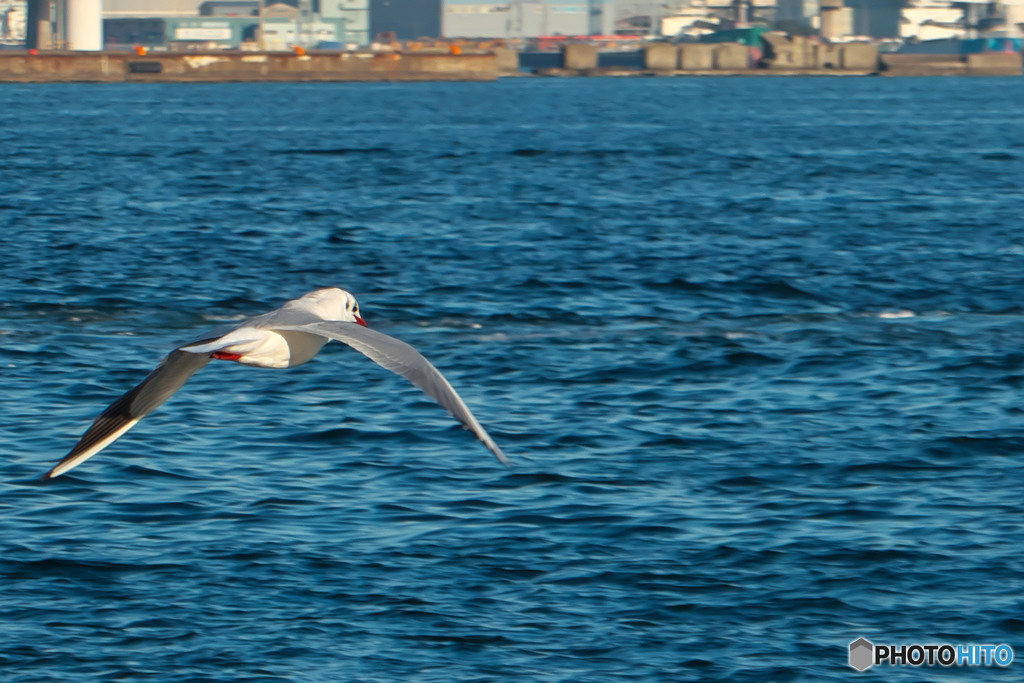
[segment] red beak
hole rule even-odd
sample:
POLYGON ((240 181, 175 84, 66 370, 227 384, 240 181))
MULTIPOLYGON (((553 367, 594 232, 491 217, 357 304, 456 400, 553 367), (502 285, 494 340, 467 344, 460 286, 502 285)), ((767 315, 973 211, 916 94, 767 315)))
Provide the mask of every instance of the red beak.
POLYGON ((355 317, 355 322, 359 325, 363 326, 364 327, 368 327, 368 326, 364 319, 357 315, 353 317, 355 317))

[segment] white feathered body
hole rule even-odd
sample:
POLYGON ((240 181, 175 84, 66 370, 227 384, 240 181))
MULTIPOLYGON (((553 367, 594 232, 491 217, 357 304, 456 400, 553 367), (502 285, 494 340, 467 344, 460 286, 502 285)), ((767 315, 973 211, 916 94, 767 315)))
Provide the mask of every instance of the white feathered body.
POLYGON ((270 329, 243 326, 231 332, 212 343, 183 347, 182 350, 194 353, 220 353, 240 356, 235 361, 241 364, 256 367, 280 369, 297 366, 311 360, 329 340, 322 336, 294 331, 277 331, 270 329))
POLYGON ((278 369, 299 366, 312 359, 328 341, 329 337, 292 330, 275 329, 277 325, 288 326, 317 321, 333 321, 356 322, 358 318, 358 306, 351 294, 336 288, 327 288, 314 291, 287 303, 277 310, 255 317, 211 343, 185 346, 182 350, 194 353, 218 353, 240 356, 231 360, 247 366, 278 369))

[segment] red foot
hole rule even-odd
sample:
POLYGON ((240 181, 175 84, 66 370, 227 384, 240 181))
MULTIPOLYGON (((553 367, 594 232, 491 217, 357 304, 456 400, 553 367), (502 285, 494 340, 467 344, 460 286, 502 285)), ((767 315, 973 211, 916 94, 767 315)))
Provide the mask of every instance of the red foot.
POLYGON ((211 354, 211 358, 219 360, 234 361, 238 360, 243 356, 240 354, 230 353, 228 352, 218 351, 211 354))

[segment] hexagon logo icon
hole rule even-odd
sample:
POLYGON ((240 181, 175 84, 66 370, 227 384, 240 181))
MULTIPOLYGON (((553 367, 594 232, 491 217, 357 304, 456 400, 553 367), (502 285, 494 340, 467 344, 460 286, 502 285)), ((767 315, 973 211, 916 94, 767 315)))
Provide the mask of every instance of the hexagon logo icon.
POLYGON ((873 653, 874 647, 871 642, 862 637, 849 643, 849 665, 861 673, 873 665, 873 653))

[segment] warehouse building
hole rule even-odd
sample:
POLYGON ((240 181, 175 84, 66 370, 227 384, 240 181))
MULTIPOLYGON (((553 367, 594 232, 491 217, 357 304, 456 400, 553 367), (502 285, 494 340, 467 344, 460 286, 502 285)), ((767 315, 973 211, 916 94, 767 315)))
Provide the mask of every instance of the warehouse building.
POLYGON ((413 40, 426 37, 431 38, 441 37, 442 0, 371 0, 370 9, 370 32, 372 36, 387 34, 394 34, 397 40, 413 40))
POLYGON ((258 45, 270 50, 284 50, 296 45, 309 47, 324 46, 336 47, 365 45, 369 43, 369 0, 322 0, 318 2, 295 0, 291 2, 250 0, 104 0, 104 32, 106 45, 139 45, 177 49, 228 49, 247 44, 258 45), (261 6, 263 14, 263 31, 262 40, 259 32, 261 6))
POLYGON ((561 35, 569 36, 586 35, 611 35, 614 31, 615 10, 613 1, 605 0, 522 0, 507 2, 481 2, 477 0, 445 0, 443 4, 442 32, 445 37, 483 37, 516 38, 561 35))
POLYGON ((467 0, 374 0, 371 4, 372 34, 393 33, 399 41, 425 37, 509 39, 555 35, 611 35, 614 31, 615 9, 613 0, 511 0, 499 1, 467 0))

